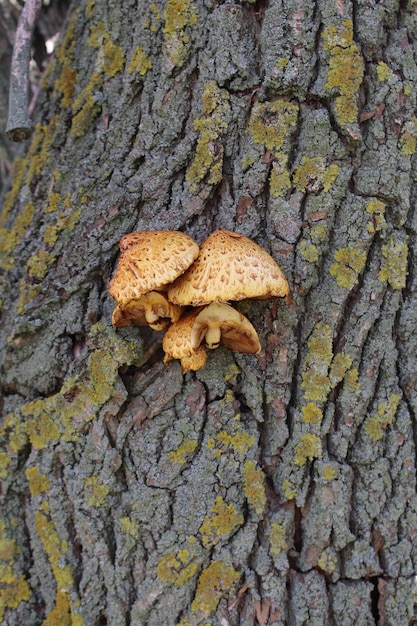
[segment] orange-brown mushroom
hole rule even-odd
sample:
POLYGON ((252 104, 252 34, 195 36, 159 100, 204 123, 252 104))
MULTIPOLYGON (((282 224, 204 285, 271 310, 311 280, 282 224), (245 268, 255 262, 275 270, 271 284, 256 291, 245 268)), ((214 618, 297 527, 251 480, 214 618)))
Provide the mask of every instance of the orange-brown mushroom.
POLYGON ((289 292, 289 287, 284 275, 275 261, 265 250, 249 239, 241 234, 224 230, 217 230, 209 236, 201 246, 197 260, 167 289, 168 299, 175 304, 196 306, 216 301, 233 301, 245 299, 263 299, 286 296, 289 292))
POLYGON ((170 325, 165 334, 163 339, 162 346, 165 353, 164 362, 166 364, 173 359, 180 359, 182 367, 183 374, 190 370, 197 370, 204 366, 206 359, 206 353, 204 348, 200 346, 194 348, 191 343, 191 334, 193 325, 196 317, 199 313, 201 309, 196 309, 183 315, 179 321, 170 325))
POLYGON ((119 243, 121 253, 116 271, 110 283, 109 291, 119 305, 124 305, 133 300, 138 300, 144 295, 152 291, 163 291, 166 286, 182 274, 198 256, 199 250, 197 243, 190 236, 178 231, 162 231, 155 230, 129 233, 122 238, 119 243))
POLYGON ((248 354, 256 354, 260 352, 261 347, 257 333, 255 329, 248 319, 231 306, 224 303, 214 302, 203 308, 196 316, 191 331, 191 345, 195 350, 204 340, 207 347, 211 349, 217 348, 221 343, 228 348, 235 351, 248 354))
POLYGON ((143 296, 138 300, 132 300, 125 304, 118 304, 114 310, 112 316, 112 324, 117 328, 129 326, 144 326, 148 325, 153 329, 158 331, 163 330, 168 326, 170 322, 176 322, 180 317, 182 312, 182 308, 169 302, 164 294, 155 291, 151 291, 143 296))

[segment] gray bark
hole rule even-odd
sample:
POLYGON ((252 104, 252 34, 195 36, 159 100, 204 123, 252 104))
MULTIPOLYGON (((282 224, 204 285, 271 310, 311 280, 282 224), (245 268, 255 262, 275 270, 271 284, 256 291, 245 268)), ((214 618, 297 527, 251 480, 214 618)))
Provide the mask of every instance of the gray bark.
POLYGON ((0 225, 2 314, 0 328, 2 408, 0 466, 2 490, 0 607, 4 624, 117 625, 410 625, 415 623, 416 530, 417 526, 416 469, 417 296, 415 266, 416 242, 416 14, 413 2, 214 2, 210 0, 86 1, 73 4, 62 37, 43 79, 34 117, 37 126, 22 158, 16 159, 11 187, 3 202, 0 225), (238 307, 258 329, 263 349, 259 356, 242 355, 220 348, 209 353, 205 368, 183 375, 178 362, 162 365, 161 333, 133 328, 114 330, 110 321, 114 303, 107 290, 116 263, 120 236, 137 229, 181 229, 201 243, 217 227, 238 231, 265 247, 281 266, 290 283, 293 302, 241 302, 238 307))

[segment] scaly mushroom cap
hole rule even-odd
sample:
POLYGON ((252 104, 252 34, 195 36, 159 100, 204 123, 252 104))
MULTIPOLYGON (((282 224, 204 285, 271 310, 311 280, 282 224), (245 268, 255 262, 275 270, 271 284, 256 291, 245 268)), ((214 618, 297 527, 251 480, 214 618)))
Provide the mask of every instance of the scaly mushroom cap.
POLYGON ((206 359, 206 353, 203 347, 198 346, 195 350, 191 343, 191 333, 196 316, 200 313, 200 308, 185 314, 180 320, 170 325, 164 336, 162 346, 165 353, 164 362, 166 364, 173 359, 180 359, 183 371, 185 373, 190 370, 197 370, 204 366, 206 359))
POLYGON ((243 353, 250 354, 256 354, 260 352, 261 347, 257 333, 255 329, 248 319, 229 305, 224 303, 213 302, 201 310, 195 318, 191 333, 191 345, 195 350, 205 338, 206 347, 213 349, 218 347, 221 343, 232 350, 243 353))
POLYGON ((132 300, 137 300, 150 291, 161 290, 184 272, 198 256, 199 250, 197 243, 189 236, 179 231, 155 231, 130 232, 119 241, 120 252, 118 267, 110 283, 109 292, 114 297, 118 304, 126 304, 132 300))
POLYGON ((169 302, 164 294, 155 291, 151 291, 138 300, 132 300, 125 304, 121 304, 117 305, 112 314, 112 325, 118 328, 129 326, 143 326, 148 325, 155 330, 163 330, 169 325, 170 321, 175 322, 180 318, 182 312, 182 308, 169 302))
POLYGON ((201 246, 199 256, 192 266, 168 288, 168 299, 175 304, 196 306, 216 301, 223 301, 249 299, 264 299, 275 297, 286 296, 289 292, 289 286, 281 270, 274 260, 265 250, 243 235, 225 230, 218 230, 211 234, 201 246))

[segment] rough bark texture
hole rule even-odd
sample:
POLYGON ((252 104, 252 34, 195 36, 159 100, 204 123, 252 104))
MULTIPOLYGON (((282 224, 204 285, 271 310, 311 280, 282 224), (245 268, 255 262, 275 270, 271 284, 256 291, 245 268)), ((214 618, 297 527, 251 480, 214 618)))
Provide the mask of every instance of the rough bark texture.
POLYGON ((0 463, 2 509, 0 552, 2 622, 9 625, 313 625, 415 625, 417 504, 416 493, 417 327, 415 175, 417 5, 413 2, 247 1, 233 4, 204 0, 79 1, 70 9, 64 33, 45 75, 35 114, 36 129, 23 157, 16 160, 12 184, 2 206, 2 307, 0 351, 3 396, 0 463), (259 331, 263 348, 258 358, 219 349, 210 353, 205 368, 183 376, 178 362, 162 365, 161 334, 135 329, 114 330, 110 323, 113 302, 106 290, 116 262, 118 238, 132 229, 182 229, 200 242, 216 227, 245 233, 270 251, 287 275, 295 302, 248 302, 238 305, 259 331))

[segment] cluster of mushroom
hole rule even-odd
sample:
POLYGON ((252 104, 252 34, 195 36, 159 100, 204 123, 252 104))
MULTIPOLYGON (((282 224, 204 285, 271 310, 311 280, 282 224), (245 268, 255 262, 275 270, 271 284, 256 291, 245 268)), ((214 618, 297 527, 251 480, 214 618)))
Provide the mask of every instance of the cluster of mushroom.
POLYGON ((166 330, 162 344, 165 354, 164 360, 166 364, 172 359, 180 359, 183 372, 200 369, 206 362, 205 346, 211 349, 218 347, 221 343, 232 350, 248 354, 257 354, 261 348, 257 332, 249 320, 226 302, 247 299, 265 300, 270 298, 286 296, 289 292, 288 284, 280 268, 267 252, 249 239, 237 233, 224 230, 216 230, 199 246, 190 236, 178 231, 155 231, 130 232, 120 240, 120 254, 118 266, 110 284, 109 291, 117 303, 112 316, 112 322, 115 327, 148 325, 155 330, 166 330))

